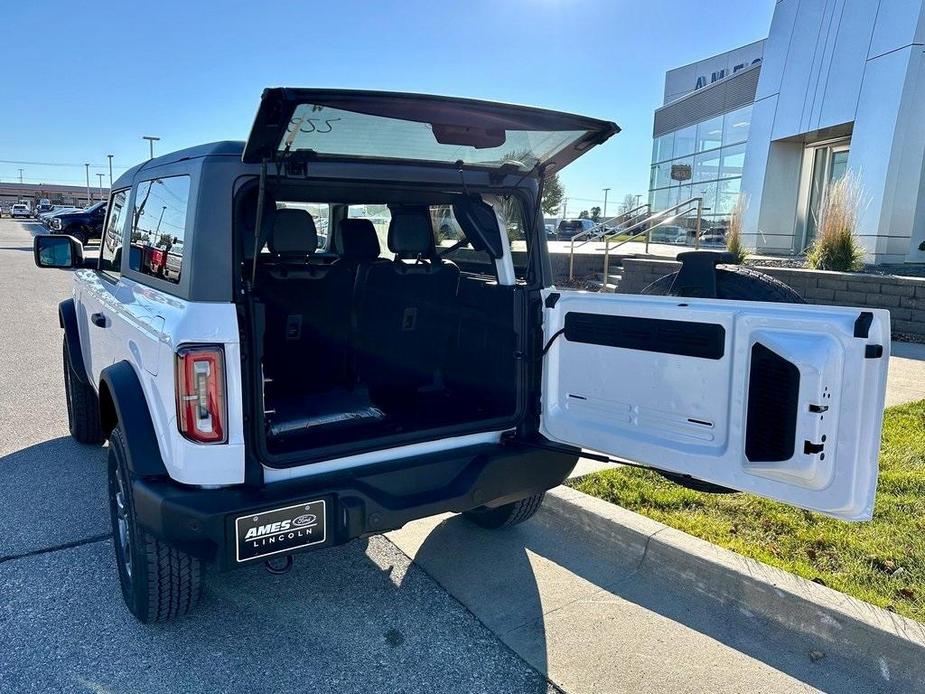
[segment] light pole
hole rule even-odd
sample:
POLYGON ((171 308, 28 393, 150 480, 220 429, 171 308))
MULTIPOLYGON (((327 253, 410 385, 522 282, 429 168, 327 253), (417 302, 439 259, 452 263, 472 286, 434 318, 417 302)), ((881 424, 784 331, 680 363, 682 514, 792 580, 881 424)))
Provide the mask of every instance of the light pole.
POLYGON ((18 169, 19 173, 19 181, 22 186, 23 183, 23 171, 25 171, 21 168, 18 169))
POLYGON ((89 205, 91 201, 90 185, 89 172, 89 163, 85 163, 86 175, 86 182, 87 204, 89 205))
POLYGON ((563 197, 562 210, 562 219, 565 219, 567 216, 567 205, 568 199, 566 196, 564 199, 563 197))
POLYGON ((110 189, 112 186, 113 181, 112 170, 112 160, 114 155, 113 154, 109 154, 107 155, 109 166, 109 175, 110 189))
POLYGON ((610 188, 603 188, 604 195, 603 210, 603 214, 602 216, 605 221, 607 218, 607 207, 608 195, 610 188))
POLYGON ((154 136, 143 136, 141 137, 149 142, 150 150, 150 159, 154 159, 154 142, 160 140, 160 137, 154 136))
POLYGON ((162 210, 155 230, 155 235, 156 237, 159 233, 159 229, 165 212, 167 208, 166 204, 165 206, 162 206, 162 210))
POLYGON ((641 194, 637 194, 635 195, 636 203, 636 208, 638 208, 640 203, 639 203, 641 196, 641 194))
POLYGON ((100 200, 103 200, 102 183, 102 182, 104 175, 103 173, 97 173, 97 175, 99 179, 99 190, 100 200))

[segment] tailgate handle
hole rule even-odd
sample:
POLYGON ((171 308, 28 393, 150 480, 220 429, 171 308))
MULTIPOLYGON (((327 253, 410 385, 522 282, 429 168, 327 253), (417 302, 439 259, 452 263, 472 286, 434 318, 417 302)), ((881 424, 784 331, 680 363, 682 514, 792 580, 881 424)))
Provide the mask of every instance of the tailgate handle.
POLYGON ((91 322, 95 325, 99 327, 103 328, 107 327, 107 321, 105 315, 102 313, 93 313, 90 318, 91 322))

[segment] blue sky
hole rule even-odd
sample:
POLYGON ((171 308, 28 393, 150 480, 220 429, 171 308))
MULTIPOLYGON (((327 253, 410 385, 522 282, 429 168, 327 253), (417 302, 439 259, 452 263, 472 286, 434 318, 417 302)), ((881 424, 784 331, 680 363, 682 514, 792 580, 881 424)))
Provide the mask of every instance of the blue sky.
POLYGON ((653 111, 661 102, 664 71, 766 36, 774 3, 770 0, 443 0, 303 2, 207 2, 163 0, 156 2, 98 2, 82 4, 19 0, 4 9, 3 56, 7 66, 0 120, 0 181, 18 180, 20 167, 26 182, 84 183, 84 162, 92 163, 91 184, 97 183, 96 172, 107 172, 105 155, 113 153, 116 173, 148 157, 142 134, 160 135, 159 153, 217 139, 245 139, 264 86, 317 86, 430 92, 521 103, 570 111, 617 121, 624 131, 562 172, 571 211, 589 207, 602 198, 602 187, 610 187, 609 201, 619 202, 626 193, 646 193, 653 111))

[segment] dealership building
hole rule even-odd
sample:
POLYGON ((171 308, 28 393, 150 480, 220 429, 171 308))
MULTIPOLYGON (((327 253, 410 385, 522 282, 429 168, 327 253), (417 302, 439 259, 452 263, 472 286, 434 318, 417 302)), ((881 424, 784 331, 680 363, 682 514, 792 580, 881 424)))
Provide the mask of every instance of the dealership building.
POLYGON ((767 39, 669 71, 665 77, 664 104, 655 112, 649 202, 655 212, 692 198, 703 197, 705 226, 724 226, 741 195, 744 204, 743 229, 747 246, 764 255, 800 255, 813 242, 817 217, 827 184, 852 171, 860 181, 863 197, 857 231, 870 263, 925 262, 925 32, 925 0, 778 0, 767 39))

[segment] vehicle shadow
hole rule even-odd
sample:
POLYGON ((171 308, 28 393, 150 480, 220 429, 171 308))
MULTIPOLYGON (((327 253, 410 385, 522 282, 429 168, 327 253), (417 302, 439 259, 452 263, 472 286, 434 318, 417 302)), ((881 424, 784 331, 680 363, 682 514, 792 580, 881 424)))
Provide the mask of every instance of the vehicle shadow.
POLYGON ((0 457, 0 560, 97 538, 110 532, 106 491, 105 462, 108 449, 77 444, 68 435, 33 445, 0 457))
POLYGON ((737 664, 757 660, 808 685, 830 692, 864 692, 863 681, 895 686, 847 659, 830 653, 816 663, 809 653, 826 651, 824 645, 808 637, 785 630, 734 605, 723 604, 698 589, 695 575, 683 580, 665 578, 645 567, 644 554, 629 558, 619 556, 620 549, 575 526, 566 528, 553 514, 541 512, 532 521, 505 531, 486 531, 455 515, 432 529, 413 554, 413 560, 460 601, 538 671, 555 682, 558 669, 598 669, 602 676, 638 674, 641 664, 664 668, 665 679, 670 682, 682 661, 671 658, 672 643, 695 654, 704 645, 712 652, 703 654, 705 675, 710 677, 710 659, 724 661, 727 672, 737 664), (717 650, 712 640, 748 657, 742 658, 717 650), (651 649, 668 649, 662 656, 645 653, 651 649))
POLYGON ((321 683, 323 691, 477 691, 546 692, 545 680, 503 647, 450 596, 383 537, 377 536, 321 551, 296 556, 293 571, 276 577, 255 566, 221 574, 207 568, 203 600, 192 615, 168 623, 143 626, 136 623, 123 605, 113 558, 106 483, 106 447, 81 446, 65 435, 0 456, 0 601, 0 623, 31 649, 19 652, 18 676, 25 677, 57 659, 69 664, 48 674, 47 690, 74 691, 96 681, 105 690, 170 691, 227 691, 232 680, 234 691, 306 691, 306 677, 321 683), (124 672, 99 667, 112 641, 124 645, 124 672))

